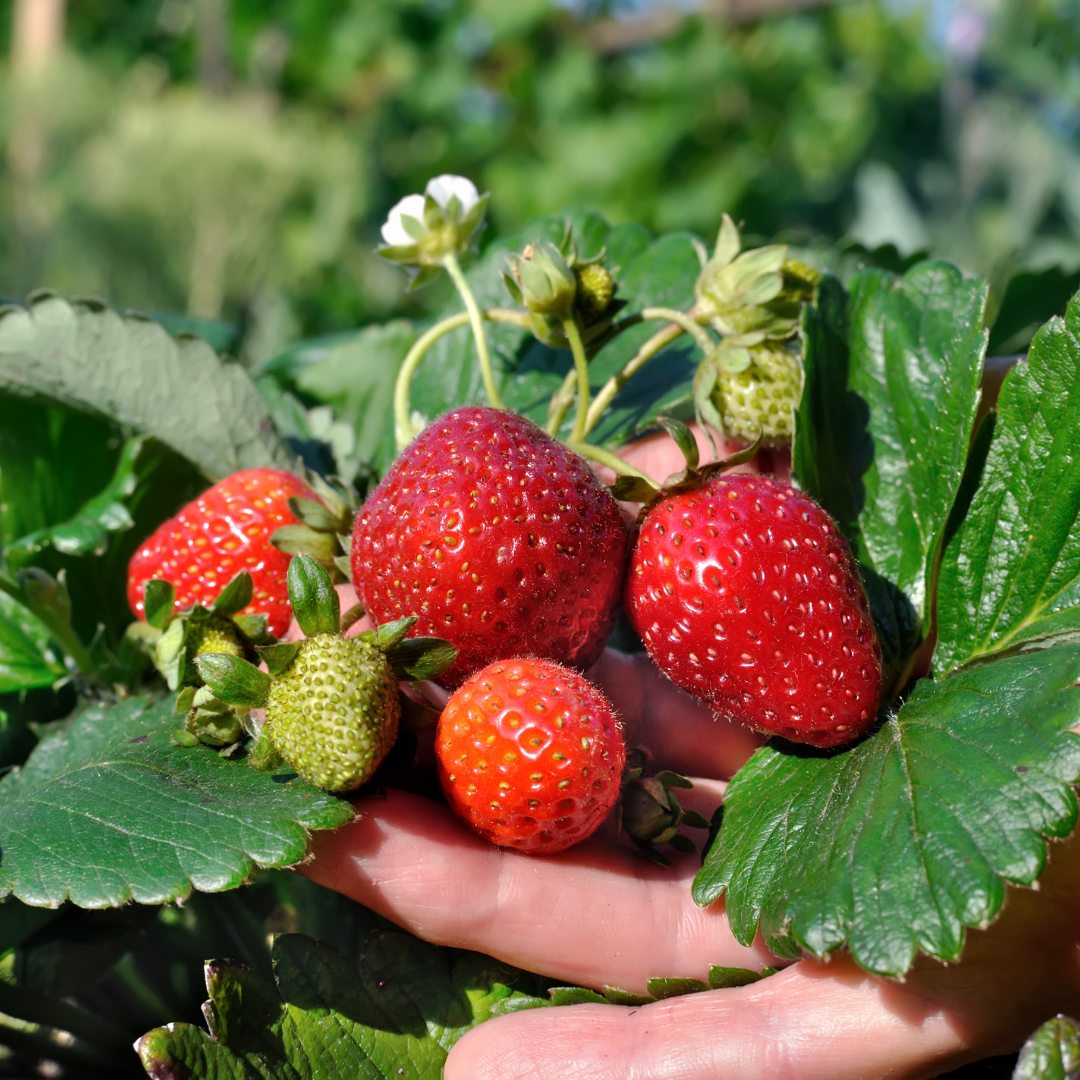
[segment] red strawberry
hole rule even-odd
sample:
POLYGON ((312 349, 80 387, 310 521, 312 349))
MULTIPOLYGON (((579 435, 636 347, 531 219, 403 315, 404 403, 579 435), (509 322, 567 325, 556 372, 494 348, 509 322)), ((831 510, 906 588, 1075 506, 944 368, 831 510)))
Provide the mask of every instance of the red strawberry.
POLYGON ((209 604, 238 571, 247 570, 253 579, 254 600, 242 613, 267 615, 269 632, 279 637, 288 627, 291 616, 286 583, 289 556, 271 545, 270 537, 280 526, 297 523, 286 502, 291 497, 316 498, 308 486, 292 473, 268 469, 252 469, 234 473, 209 489, 161 526, 137 549, 128 566, 128 600, 134 614, 144 619, 143 588, 145 581, 156 577, 170 582, 176 590, 176 610, 183 610, 196 603, 209 604))
POLYGON ((468 407, 451 412, 428 427, 402 454, 358 513, 352 543, 352 578, 366 611, 378 624, 411 614, 420 617, 412 634, 446 638, 459 649, 458 660, 440 680, 452 687, 492 661, 524 655, 542 656, 583 670, 598 659, 615 618, 625 570, 629 536, 616 503, 583 460, 521 416, 487 407, 468 407))
POLYGON ((846 543, 825 511, 806 495, 784 483, 759 476, 727 474, 713 478, 699 488, 658 501, 645 515, 631 560, 626 595, 628 614, 654 661, 673 681, 724 714, 759 730, 824 748, 844 744, 866 731, 876 719, 882 688, 881 652, 858 573, 846 543))
POLYGON ((534 854, 555 854, 592 835, 618 799, 625 755, 621 728, 610 703, 601 692, 577 673, 547 660, 521 659, 492 665, 475 674, 451 696, 440 717, 435 743, 441 782, 452 809, 476 832, 495 844, 534 854))

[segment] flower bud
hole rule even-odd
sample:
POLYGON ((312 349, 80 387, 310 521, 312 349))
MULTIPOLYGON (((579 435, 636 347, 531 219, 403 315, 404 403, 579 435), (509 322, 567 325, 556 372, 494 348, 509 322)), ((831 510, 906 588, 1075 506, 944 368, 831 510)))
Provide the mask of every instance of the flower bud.
POLYGON ((521 254, 514 253, 507 257, 513 275, 503 274, 508 289, 515 300, 535 315, 564 320, 572 317, 577 290, 577 278, 559 249, 548 241, 540 240, 534 245, 528 245, 521 254))

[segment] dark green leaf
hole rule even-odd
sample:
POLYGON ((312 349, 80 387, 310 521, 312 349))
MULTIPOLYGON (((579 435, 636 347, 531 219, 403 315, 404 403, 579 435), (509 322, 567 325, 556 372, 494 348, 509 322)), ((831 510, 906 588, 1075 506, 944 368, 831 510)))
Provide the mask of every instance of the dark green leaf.
POLYGON ((338 1076, 362 1080, 439 1080, 449 1050, 466 1031, 507 1006, 526 1007, 547 1003, 515 989, 523 974, 473 954, 460 954, 451 968, 444 954, 406 934, 376 931, 369 938, 356 971, 342 956, 325 945, 295 934, 278 937, 273 946, 275 988, 239 964, 223 960, 207 966, 207 982, 210 998, 207 1016, 213 1038, 191 1025, 176 1024, 150 1032, 136 1046, 150 1077, 195 1076, 202 1080, 248 1080, 338 1076))
POLYGON ((999 398, 997 419, 979 483, 967 513, 951 537, 942 560, 938 609, 939 638, 934 666, 944 671, 983 656, 1080 631, 1080 408, 1080 299, 1072 300, 1065 319, 1054 319, 1036 334, 1027 363, 1019 363, 1006 378, 999 398))
POLYGON ((585 988, 577 987, 554 987, 549 990, 551 1002, 554 1006, 562 1006, 582 1004, 610 1004, 604 996, 585 988))
POLYGON ((1026 1041, 1020 1054, 1011 1080, 1076 1080, 1080 1075, 1080 1023, 1069 1017, 1060 1014, 1039 1027, 1026 1041))
POLYGON ((243 658, 224 653, 207 653, 194 658, 194 662, 199 674, 207 685, 223 703, 244 708, 258 708, 265 705, 272 679, 243 658))
POLYGON ((28 610, 5 594, 0 592, 0 694, 54 684, 66 671, 51 647, 49 632, 28 610))
POLYGON ((749 969, 712 965, 709 970, 708 981, 710 988, 715 989, 733 988, 751 984, 760 980, 764 974, 749 969))
POLYGON ((986 665, 938 681, 922 680, 900 710, 877 733, 849 750, 832 754, 780 742, 759 750, 728 786, 721 831, 694 883, 695 900, 706 905, 726 891, 727 911, 735 937, 749 945, 759 924, 769 947, 780 956, 796 957, 802 949, 821 957, 846 943, 857 962, 869 971, 900 976, 910 968, 918 949, 947 961, 960 956, 965 927, 986 925, 1000 909, 1007 881, 1031 885, 1041 872, 1046 856, 1045 836, 1065 836, 1075 823, 1078 804, 1070 786, 1080 775, 1080 739, 1066 730, 1080 721, 1080 646, 1060 646, 986 665))
POLYGON ((959 270, 942 262, 923 262, 900 278, 876 269, 854 275, 848 309, 840 285, 827 277, 820 286, 818 305, 806 313, 806 384, 797 417, 793 467, 798 483, 829 510, 847 536, 860 563, 888 662, 898 669, 931 621, 935 568, 944 530, 966 460, 986 339, 982 324, 987 289, 980 280, 965 280, 959 270))
POLYGON ((101 416, 134 430, 155 436, 216 479, 246 467, 291 468, 295 457, 269 423, 265 405, 243 367, 222 361, 205 341, 192 337, 174 340, 158 322, 135 315, 122 316, 103 305, 90 302, 68 302, 51 294, 38 294, 27 309, 8 308, 0 316, 0 392, 53 402, 101 416))
POLYGON ((67 899, 87 908, 117 905, 132 899, 154 905, 185 896, 193 889, 216 891, 239 886, 256 867, 291 865, 306 856, 308 829, 335 828, 352 818, 351 807, 288 773, 267 774, 224 759, 208 747, 185 749, 171 745, 170 737, 179 722, 170 700, 151 707, 142 699, 131 699, 113 708, 93 707, 80 714, 66 729, 41 741, 21 771, 8 774, 0 783, 0 894, 10 893, 33 905, 56 905, 67 899))
POLYGON ((241 570, 228 582, 211 605, 211 609, 215 614, 226 617, 233 615, 249 605, 253 597, 253 585, 251 575, 245 570, 241 570))
POLYGON ((655 1000, 651 995, 634 994, 615 987, 603 986, 603 995, 605 1000, 612 1004, 624 1006, 638 1006, 651 1003, 655 1000))
POLYGON ((144 610, 146 621, 151 627, 163 630, 171 619, 175 608, 175 588, 170 582, 155 578, 144 582, 144 610))
POLYGON ((125 441, 114 475, 106 488, 84 504, 72 518, 64 522, 23 536, 9 545, 6 554, 10 566, 21 566, 44 547, 49 546, 66 555, 101 554, 107 546, 109 533, 130 529, 133 522, 124 500, 134 492, 137 482, 135 466, 145 440, 140 437, 125 441))
POLYGON ((320 563, 310 555, 300 554, 291 559, 287 574, 288 591, 294 616, 300 628, 307 637, 323 634, 338 634, 340 625, 340 601, 329 575, 320 563))

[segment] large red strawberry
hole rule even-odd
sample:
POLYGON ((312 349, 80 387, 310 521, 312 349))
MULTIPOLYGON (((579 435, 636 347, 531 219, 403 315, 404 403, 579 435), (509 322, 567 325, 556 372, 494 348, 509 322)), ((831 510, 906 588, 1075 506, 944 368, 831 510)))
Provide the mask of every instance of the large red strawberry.
POLYGON ((458 660, 441 681, 452 687, 492 661, 531 654, 583 669, 598 659, 615 618, 625 570, 629 536, 615 500, 582 459, 524 417, 487 407, 467 407, 451 412, 432 424, 404 451, 358 513, 353 537, 351 563, 356 590, 368 614, 379 623, 414 614, 420 617, 413 634, 443 637, 459 648, 458 660))
POLYGON ((627 582, 626 605, 631 620, 655 662, 672 680, 722 713, 758 730, 824 748, 844 744, 866 731, 876 719, 882 688, 881 652, 857 570, 846 543, 825 511, 812 499, 787 484, 760 476, 727 474, 653 504, 642 521, 627 582))
POLYGON ((139 547, 128 566, 128 600, 134 614, 144 619, 143 588, 145 581, 156 578, 170 582, 176 590, 176 610, 183 610, 198 602, 208 605, 239 570, 247 570, 253 579, 254 597, 244 614, 262 613, 268 617, 268 631, 278 637, 286 631, 291 617, 286 581, 290 556, 271 545, 270 538, 279 527, 297 523, 288 505, 289 497, 316 498, 308 486, 292 473, 268 469, 252 469, 234 473, 209 489, 161 526, 139 547))
POLYGON ((452 809, 476 832, 495 844, 534 854, 555 854, 588 837, 600 825, 618 798, 625 754, 621 729, 611 705, 601 692, 577 673, 546 660, 522 659, 493 664, 472 676, 451 696, 440 717, 435 743, 441 782, 452 809))

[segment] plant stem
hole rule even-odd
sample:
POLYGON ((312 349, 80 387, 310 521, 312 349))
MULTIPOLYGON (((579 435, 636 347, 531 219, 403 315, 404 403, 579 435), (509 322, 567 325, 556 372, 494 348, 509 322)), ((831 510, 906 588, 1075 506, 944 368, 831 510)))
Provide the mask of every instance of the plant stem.
POLYGON ((686 332, 692 336, 704 353, 708 355, 714 350, 715 346, 707 331, 697 321, 687 314, 672 308, 660 307, 652 307, 641 310, 642 321, 666 320, 679 326, 686 332))
POLYGON ((416 341, 407 354, 399 372, 395 387, 394 400, 395 422, 395 436, 398 450, 403 449, 411 440, 411 422, 409 406, 409 390, 414 373, 427 351, 436 341, 447 333, 470 322, 472 318, 467 311, 446 318, 429 329, 416 341))
POLYGON ((545 429, 548 434, 557 437, 559 429, 567 412, 575 397, 574 390, 577 379, 576 366, 568 372, 559 388, 552 397, 549 407, 549 418, 545 429))
POLYGON ((466 307, 472 327, 486 392, 490 405, 495 408, 504 408, 496 387, 483 325, 482 315, 455 254, 451 252, 443 257, 442 263, 455 285, 466 307))
POLYGON ((655 482, 644 473, 636 469, 613 453, 598 446, 570 439, 565 441, 565 445, 574 452, 581 456, 607 466, 613 470, 617 475, 633 477, 646 481, 656 487, 655 482))
POLYGON ((587 435, 595 426, 609 405, 628 380, 650 359, 685 332, 680 325, 671 323, 644 342, 637 352, 616 374, 612 376, 596 396, 591 405, 587 417, 583 435, 587 435))
POLYGON ((570 436, 571 440, 580 441, 584 436, 589 404, 589 395, 590 391, 589 380, 588 361, 578 325, 575 318, 571 317, 563 321, 563 328, 572 350, 577 378, 577 406, 575 423, 570 436))
POLYGON ((65 1031, 102 1049, 128 1053, 132 1040, 131 1034, 105 1018, 68 1003, 60 999, 0 980, 0 1012, 30 1022, 65 1031))

